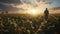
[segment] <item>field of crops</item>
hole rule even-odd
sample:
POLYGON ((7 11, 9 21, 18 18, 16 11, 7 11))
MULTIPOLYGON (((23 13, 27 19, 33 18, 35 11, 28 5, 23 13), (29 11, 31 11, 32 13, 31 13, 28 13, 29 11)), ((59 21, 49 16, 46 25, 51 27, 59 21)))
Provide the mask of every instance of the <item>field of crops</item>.
POLYGON ((60 15, 58 14, 53 15, 49 15, 49 17, 47 23, 46 22, 44 19, 44 16, 32 17, 33 16, 23 15, 11 15, 13 14, 9 15, 1 15, 0 13, 0 34, 55 34, 55 32, 60 32, 58 31, 60 27, 59 28, 60 24, 60 15))

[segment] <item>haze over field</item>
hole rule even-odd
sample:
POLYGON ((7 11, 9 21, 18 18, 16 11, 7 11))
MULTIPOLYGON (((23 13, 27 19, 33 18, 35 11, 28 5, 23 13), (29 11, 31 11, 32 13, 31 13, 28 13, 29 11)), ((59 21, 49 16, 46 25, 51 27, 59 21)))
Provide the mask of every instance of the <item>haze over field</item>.
POLYGON ((8 11, 10 13, 16 13, 23 14, 30 13, 28 14, 33 13, 34 14, 35 13, 39 13, 40 14, 44 12, 45 8, 48 8, 50 12, 50 13, 54 13, 54 14, 56 13, 60 13, 60 3, 59 5, 60 1, 60 0, 0 0, 0 12, 3 11, 8 11))

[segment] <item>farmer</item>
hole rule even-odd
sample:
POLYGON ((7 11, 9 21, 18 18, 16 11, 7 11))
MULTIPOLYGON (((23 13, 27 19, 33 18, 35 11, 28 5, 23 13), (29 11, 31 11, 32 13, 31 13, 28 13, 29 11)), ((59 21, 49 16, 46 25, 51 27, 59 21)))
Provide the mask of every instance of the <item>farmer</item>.
POLYGON ((44 12, 44 17, 46 21, 48 20, 49 12, 47 8, 46 9, 44 12))

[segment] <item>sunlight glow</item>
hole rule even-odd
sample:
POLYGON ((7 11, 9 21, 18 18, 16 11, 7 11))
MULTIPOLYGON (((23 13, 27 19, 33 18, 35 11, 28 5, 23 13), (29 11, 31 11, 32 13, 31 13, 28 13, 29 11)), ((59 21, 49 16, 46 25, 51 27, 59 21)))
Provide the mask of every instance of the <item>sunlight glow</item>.
POLYGON ((36 14, 37 14, 37 10, 33 9, 29 11, 31 12, 29 13, 36 14))
POLYGON ((40 15, 42 12, 42 10, 40 9, 32 8, 28 10, 27 13, 34 16, 40 15))
POLYGON ((38 1, 36 0, 30 0, 30 2, 29 3, 25 2, 23 1, 25 0, 19 0, 23 3, 15 6, 13 7, 17 7, 19 9, 18 13, 21 14, 29 14, 34 16, 35 15, 39 15, 43 14, 44 10, 47 8, 51 8, 50 4, 48 2, 44 2, 43 0, 38 1))

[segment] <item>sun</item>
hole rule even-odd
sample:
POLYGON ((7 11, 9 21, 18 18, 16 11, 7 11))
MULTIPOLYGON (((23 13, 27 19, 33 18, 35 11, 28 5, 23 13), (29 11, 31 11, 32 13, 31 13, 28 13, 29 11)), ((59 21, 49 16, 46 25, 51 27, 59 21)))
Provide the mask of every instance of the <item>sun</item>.
POLYGON ((29 14, 35 16, 40 15, 41 14, 41 10, 32 8, 27 11, 28 13, 29 14))
POLYGON ((34 9, 30 10, 30 12, 31 14, 36 15, 37 14, 37 10, 34 9))

